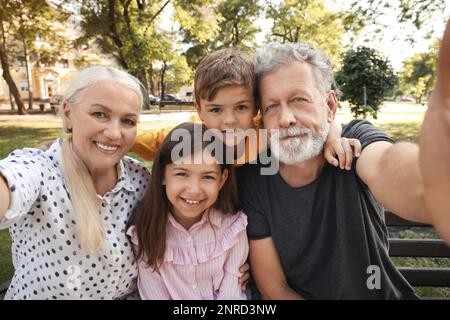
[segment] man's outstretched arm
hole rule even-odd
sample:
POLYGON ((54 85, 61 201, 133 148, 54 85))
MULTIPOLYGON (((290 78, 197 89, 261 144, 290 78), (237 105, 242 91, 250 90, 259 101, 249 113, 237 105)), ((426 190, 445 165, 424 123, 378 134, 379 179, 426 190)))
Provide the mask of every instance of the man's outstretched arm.
POLYGON ((428 109, 426 113, 420 134, 420 165, 423 176, 425 195, 426 211, 431 221, 440 235, 450 244, 450 21, 449 19, 439 53, 437 71, 437 81, 429 102, 428 109))
POLYGON ((393 144, 389 142, 381 141, 377 141, 367 146, 362 152, 360 157, 357 162, 356 167, 358 175, 367 185, 377 200, 386 208, 394 212, 401 217, 408 220, 419 222, 428 222, 429 220, 425 212, 425 204, 423 183, 419 165, 419 148, 416 144, 403 142, 393 144))
POLYGON ((303 298, 290 288, 286 280, 272 237, 268 237, 260 240, 249 240, 250 254, 250 260, 251 272, 263 299, 270 300, 298 300, 303 298))

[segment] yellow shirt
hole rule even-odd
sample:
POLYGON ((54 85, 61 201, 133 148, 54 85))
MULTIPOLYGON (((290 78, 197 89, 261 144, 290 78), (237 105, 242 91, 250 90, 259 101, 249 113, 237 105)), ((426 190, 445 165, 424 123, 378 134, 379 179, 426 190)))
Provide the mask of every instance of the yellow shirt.
MULTIPOLYGON (((173 128, 171 127, 167 127, 159 130, 145 133, 138 135, 132 148, 131 151, 148 161, 153 161, 155 158, 158 150, 164 139, 173 128)), ((259 128, 262 128, 262 117, 258 114, 254 119, 254 126, 257 136, 256 146, 250 146, 249 139, 246 139, 245 150, 245 154, 240 159, 236 160, 235 166, 239 166, 257 159, 256 158, 262 148, 259 133, 259 128)), ((202 122, 196 113, 188 120, 191 122, 202 122)))

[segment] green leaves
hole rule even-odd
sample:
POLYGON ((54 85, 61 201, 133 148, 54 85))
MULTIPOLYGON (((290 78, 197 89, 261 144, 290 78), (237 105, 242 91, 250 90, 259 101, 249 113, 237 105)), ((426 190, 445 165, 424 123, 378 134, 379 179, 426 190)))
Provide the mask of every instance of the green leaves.
POLYGON ((358 47, 357 49, 348 51, 345 55, 342 68, 336 76, 336 80, 343 94, 343 99, 349 101, 351 111, 354 117, 366 117, 370 115, 376 118, 379 108, 386 93, 390 90, 397 84, 398 80, 387 60, 373 49, 365 47, 358 47))
POLYGON ((437 49, 439 46, 440 40, 436 40, 429 49, 429 51, 424 53, 418 53, 403 62, 403 69, 400 75, 400 81, 401 87, 404 91, 412 93, 419 104, 423 97, 430 94, 435 82, 436 76, 436 63, 437 49))
POLYGON ((344 31, 344 27, 343 16, 328 10, 323 0, 286 0, 277 5, 269 3, 266 14, 266 18, 273 20, 273 25, 268 38, 269 41, 288 42, 305 42, 310 44, 316 48, 323 50, 330 58, 335 65, 339 62, 342 48, 342 39, 344 31))
MULTIPOLYGON (((201 37, 203 34, 202 29, 192 28, 188 25, 181 23, 181 32, 183 35, 183 42, 190 46, 185 53, 186 59, 191 67, 195 68, 201 59, 209 52, 228 47, 237 47, 242 50, 247 51, 253 51, 257 45, 255 37, 260 30, 256 27, 255 23, 263 10, 258 0, 214 0, 207 6, 203 8, 203 16, 197 17, 202 21, 207 22, 207 28, 212 34, 206 37, 201 37)), ((196 12, 189 12, 189 14, 194 17, 196 12)))

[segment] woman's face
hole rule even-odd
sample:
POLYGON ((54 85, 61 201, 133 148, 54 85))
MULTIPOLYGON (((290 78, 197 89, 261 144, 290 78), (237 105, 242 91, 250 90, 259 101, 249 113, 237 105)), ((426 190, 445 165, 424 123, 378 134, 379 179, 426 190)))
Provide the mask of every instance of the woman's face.
POLYGON ((64 116, 67 128, 72 129, 73 147, 75 152, 85 164, 91 174, 106 172, 114 169, 120 159, 130 150, 135 140, 137 130, 136 126, 139 118, 139 99, 136 93, 132 90, 114 81, 104 80, 81 92, 78 103, 74 105, 64 104, 64 116))

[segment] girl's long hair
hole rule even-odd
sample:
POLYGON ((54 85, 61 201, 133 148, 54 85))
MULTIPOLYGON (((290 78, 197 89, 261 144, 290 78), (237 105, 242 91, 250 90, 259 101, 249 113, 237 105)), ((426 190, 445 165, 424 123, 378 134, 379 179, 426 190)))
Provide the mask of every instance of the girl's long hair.
MULTIPOLYGON (((134 226, 138 242, 137 250, 135 248, 135 256, 137 261, 142 261, 155 270, 157 270, 162 263, 166 246, 166 230, 170 205, 163 182, 166 165, 173 163, 172 155, 172 151, 180 142, 176 139, 174 133, 180 129, 188 130, 191 140, 189 154, 179 154, 183 158, 186 156, 193 155, 195 151, 203 151, 212 142, 194 138, 194 131, 202 133, 201 138, 207 129, 204 125, 196 123, 183 123, 174 128, 167 136, 160 147, 153 164, 151 180, 144 197, 130 218, 128 227, 134 226)), ((228 177, 220 191, 217 199, 213 207, 224 213, 232 214, 236 213, 238 197, 237 193, 235 173, 233 164, 227 164, 226 159, 220 157, 216 154, 211 154, 221 166, 221 172, 228 169, 228 177)), ((222 144, 223 150, 227 147, 222 144)))
POLYGON ((82 248, 89 252, 93 252, 101 248, 105 239, 105 230, 102 218, 99 212, 100 205, 94 185, 89 172, 86 166, 73 150, 72 145, 71 131, 67 128, 63 114, 63 104, 66 103, 74 107, 83 99, 83 94, 86 89, 91 87, 100 81, 114 81, 134 91, 138 96, 140 110, 145 101, 144 92, 139 81, 129 74, 123 71, 103 66, 92 66, 79 71, 71 80, 64 96, 60 107, 60 111, 63 121, 63 126, 67 137, 62 140, 61 150, 62 154, 62 170, 67 187, 69 192, 78 233, 78 237, 82 248))

